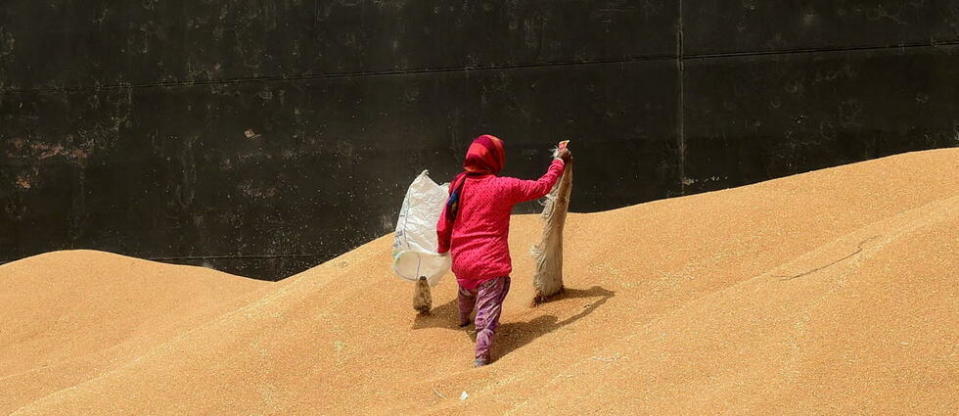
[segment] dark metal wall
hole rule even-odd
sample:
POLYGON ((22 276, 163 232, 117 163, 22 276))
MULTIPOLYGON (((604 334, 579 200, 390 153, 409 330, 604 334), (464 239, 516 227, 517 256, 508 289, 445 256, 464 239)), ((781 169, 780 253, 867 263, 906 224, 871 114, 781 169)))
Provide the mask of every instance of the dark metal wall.
POLYGON ((407 183, 423 168, 444 180, 456 173, 468 141, 479 133, 493 133, 508 141, 507 175, 533 177, 546 168, 548 145, 562 138, 573 138, 578 174, 572 209, 591 212, 667 197, 740 185, 804 171, 906 151, 959 144, 959 0, 914 2, 809 0, 804 2, 620 0, 492 1, 141 1, 128 4, 88 0, 9 0, 0 5, 0 262, 62 248, 94 248, 165 261, 206 265, 253 277, 281 279, 390 231, 407 183))

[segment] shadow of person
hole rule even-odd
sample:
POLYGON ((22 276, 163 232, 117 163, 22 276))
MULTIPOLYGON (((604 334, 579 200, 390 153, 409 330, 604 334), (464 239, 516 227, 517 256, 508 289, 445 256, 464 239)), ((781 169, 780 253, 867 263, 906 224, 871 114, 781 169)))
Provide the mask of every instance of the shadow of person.
MULTIPOLYGON (((493 344, 494 356, 501 357, 531 342, 541 336, 573 323, 592 313, 614 296, 615 292, 599 286, 594 286, 589 289, 581 289, 567 288, 560 294, 553 297, 547 302, 538 305, 561 302, 568 299, 589 298, 597 299, 586 306, 578 313, 565 319, 560 320, 554 315, 541 315, 527 322, 512 322, 501 324, 497 331, 493 344)), ((425 315, 419 314, 414 319, 412 329, 441 328, 463 331, 474 343, 476 334, 472 326, 467 330, 458 327, 458 304, 456 298, 431 310, 430 314, 425 315)))
POLYGON ((610 299, 615 296, 615 292, 599 286, 594 286, 587 290, 567 288, 562 293, 554 297, 546 303, 559 302, 566 299, 587 298, 597 298, 593 302, 587 305, 579 313, 562 320, 552 315, 545 315, 539 316, 527 322, 513 322, 502 324, 498 330, 493 346, 496 357, 502 357, 522 347, 540 337, 579 320, 592 313, 610 299))

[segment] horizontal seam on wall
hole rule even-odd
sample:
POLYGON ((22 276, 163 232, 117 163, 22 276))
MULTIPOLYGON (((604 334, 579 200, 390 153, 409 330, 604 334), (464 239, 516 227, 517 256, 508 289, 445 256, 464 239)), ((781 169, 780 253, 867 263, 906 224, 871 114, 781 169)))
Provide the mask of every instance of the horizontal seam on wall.
POLYGON ((820 48, 801 48, 777 50, 686 54, 682 57, 672 54, 646 55, 613 60, 550 62, 536 64, 476 67, 427 68, 389 71, 366 71, 327 73, 311 73, 288 76, 270 76, 234 78, 230 79, 111 84, 98 86, 29 88, 25 89, 7 88, 0 90, 0 94, 10 94, 40 92, 62 92, 95 91, 166 87, 184 87, 210 85, 225 85, 252 82, 275 82, 351 78, 359 78, 437 73, 498 71, 520 69, 533 69, 563 66, 609 65, 651 61, 720 59, 725 58, 758 56, 865 51, 896 49, 932 48, 947 46, 959 46, 959 39, 926 43, 820 48))
POLYGON ((93 87, 54 87, 23 89, 15 89, 11 88, 3 89, 3 93, 22 93, 27 92, 104 90, 138 88, 235 84, 247 82, 311 80, 348 78, 357 78, 438 73, 498 71, 516 69, 529 69, 546 68, 556 66, 574 66, 607 65, 649 61, 655 61, 675 59, 675 55, 670 54, 650 55, 613 60, 582 61, 578 62, 551 62, 535 64, 501 66, 471 67, 430 68, 389 71, 366 71, 327 73, 314 73, 286 76, 275 76, 249 77, 215 80, 178 81, 147 83, 126 83, 105 85, 93 87))
POLYGON ((704 59, 734 57, 740 57, 778 55, 806 54, 815 53, 830 53, 897 49, 933 48, 945 46, 959 46, 959 40, 951 40, 931 43, 919 43, 888 45, 873 45, 842 47, 816 48, 800 48, 776 50, 758 51, 732 52, 703 53, 697 54, 686 54, 683 59, 704 59))

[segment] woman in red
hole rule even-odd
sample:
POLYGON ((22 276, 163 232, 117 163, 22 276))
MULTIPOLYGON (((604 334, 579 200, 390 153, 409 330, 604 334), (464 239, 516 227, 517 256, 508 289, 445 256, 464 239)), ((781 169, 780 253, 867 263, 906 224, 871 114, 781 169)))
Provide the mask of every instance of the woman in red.
POLYGON ((563 149, 538 181, 495 176, 505 165, 505 152, 502 140, 491 135, 483 135, 476 138, 468 148, 463 171, 452 181, 447 205, 440 217, 437 226, 439 253, 451 253, 453 270, 459 286, 458 295, 460 326, 467 326, 475 306, 476 347, 475 366, 482 366, 490 363, 490 348, 495 331, 498 326, 503 302, 509 290, 512 267, 508 244, 509 223, 512 207, 518 203, 543 197, 548 193, 562 174, 570 155, 568 150, 563 149))

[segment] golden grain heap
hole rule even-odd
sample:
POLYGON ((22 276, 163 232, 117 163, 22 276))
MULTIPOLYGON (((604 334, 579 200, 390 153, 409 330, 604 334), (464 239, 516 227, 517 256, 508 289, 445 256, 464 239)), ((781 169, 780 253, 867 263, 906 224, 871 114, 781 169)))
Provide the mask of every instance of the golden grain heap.
POLYGON ((565 232, 565 294, 544 305, 530 308, 532 261, 526 254, 541 232, 536 216, 516 216, 511 236, 515 268, 491 367, 471 368, 473 346, 469 333, 456 327, 455 284, 448 276, 433 292, 433 315, 417 316, 409 307, 409 284, 390 275, 390 235, 278 283, 259 282, 200 268, 168 265, 93 251, 52 252, 0 266, 0 414, 33 415, 160 414, 713 414, 956 414, 959 410, 959 283, 959 150, 939 150, 907 154, 789 177, 740 188, 638 205, 601 213, 569 215, 565 232))

